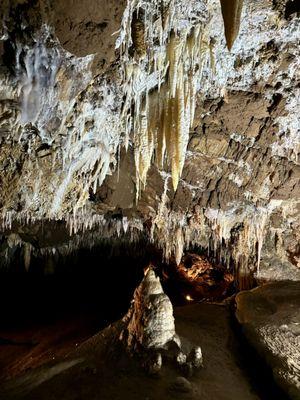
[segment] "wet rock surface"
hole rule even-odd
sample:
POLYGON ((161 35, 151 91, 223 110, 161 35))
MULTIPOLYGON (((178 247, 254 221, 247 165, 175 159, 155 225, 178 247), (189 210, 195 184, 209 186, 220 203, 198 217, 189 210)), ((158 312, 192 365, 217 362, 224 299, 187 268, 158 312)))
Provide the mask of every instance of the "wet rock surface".
POLYGON ((272 368, 274 377, 277 383, 284 389, 291 399, 300 400, 300 286, 299 282, 277 282, 279 283, 267 284, 254 290, 239 293, 236 298, 236 316, 243 329, 247 339, 269 366, 272 368))

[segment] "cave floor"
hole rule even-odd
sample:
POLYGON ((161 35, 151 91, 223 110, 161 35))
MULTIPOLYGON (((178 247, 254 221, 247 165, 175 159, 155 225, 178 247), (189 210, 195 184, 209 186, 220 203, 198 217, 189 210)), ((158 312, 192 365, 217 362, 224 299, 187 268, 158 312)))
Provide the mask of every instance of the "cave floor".
MULTIPOLYGON (((262 393, 253 380, 253 374, 249 374, 249 363, 240 352, 229 308, 225 306, 204 303, 175 308, 176 329, 182 340, 183 350, 193 345, 200 345, 203 351, 204 363, 204 368, 200 370, 192 377, 188 378, 192 385, 190 390, 186 392, 172 389, 176 377, 181 376, 180 372, 170 365, 165 365, 159 377, 150 377, 137 367, 136 363, 122 353, 116 344, 120 329, 120 321, 113 324, 76 347, 75 341, 67 341, 67 350, 74 349, 69 355, 63 357, 62 349, 55 359, 42 365, 32 365, 30 369, 20 375, 8 380, 2 381, 0 388, 0 400, 22 399, 31 400, 119 400, 201 399, 206 400, 245 400, 264 399, 282 400, 281 394, 271 393, 266 385, 265 389, 267 393, 262 393)), ((52 346, 54 353, 60 334, 56 331, 56 340, 51 342, 48 337, 48 346, 52 346)), ((78 325, 77 337, 79 341, 79 332, 83 325, 78 325)), ((255 371, 256 365, 250 365, 250 369, 255 371)), ((25 356, 20 351, 20 359, 25 356)), ((61 331, 63 336, 66 329, 61 331)))

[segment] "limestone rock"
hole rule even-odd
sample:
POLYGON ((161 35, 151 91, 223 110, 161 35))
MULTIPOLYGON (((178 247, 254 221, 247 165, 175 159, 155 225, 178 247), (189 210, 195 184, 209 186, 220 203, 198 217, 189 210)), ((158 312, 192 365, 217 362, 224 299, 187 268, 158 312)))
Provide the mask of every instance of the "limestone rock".
POLYGON ((203 366, 203 360, 202 351, 200 347, 198 346, 192 349, 187 358, 187 361, 191 363, 194 368, 199 368, 203 366))
POLYGON ((239 293, 236 298, 236 315, 239 322, 242 326, 245 334, 250 343, 266 361, 272 369, 274 377, 278 384, 287 392, 291 399, 300 400, 300 282, 276 282, 278 283, 268 284, 253 290, 239 293))
POLYGON ((184 365, 186 363, 187 357, 183 352, 179 352, 176 358, 176 361, 178 365, 184 365))
MULTIPOLYGON (((244 3, 239 33, 230 52, 226 50, 220 1, 212 0, 139 1, 99 0, 37 2, 4 0, 0 5, 0 145, 0 214, 3 238, 0 253, 0 267, 13 262, 13 248, 6 249, 9 234, 24 233, 22 247, 29 242, 36 257, 52 256, 53 252, 64 254, 84 246, 96 244, 100 239, 123 235, 130 241, 144 236, 162 250, 166 259, 176 255, 177 262, 191 245, 207 250, 213 248, 218 259, 232 264, 241 276, 254 275, 260 280, 299 279, 300 174, 299 157, 299 21, 296 1, 263 0, 244 3), (166 146, 165 132, 156 123, 166 92, 164 83, 171 80, 177 93, 175 102, 181 111, 178 120, 167 121, 168 113, 164 114, 165 127, 178 126, 175 141, 168 139, 171 163, 154 162, 153 152, 157 142, 161 154, 166 146), (64 235, 56 236, 58 221, 63 225, 64 235), (176 177, 176 185, 172 187, 171 169, 176 177), (136 46, 144 59, 138 60, 136 46), (145 112, 146 105, 151 104, 151 112, 145 112), (186 73, 187 64, 194 67, 186 73), (36 236, 32 229, 42 232, 36 236)), ((242 1, 223 1, 227 30, 231 43, 238 30, 242 1)), ((173 97, 168 104, 172 110, 173 97)))
POLYGON ((145 363, 144 367, 146 371, 147 371, 149 375, 155 375, 159 374, 160 371, 162 366, 162 357, 161 353, 157 352, 150 355, 150 356, 145 363))
POLYGON ((140 285, 135 291, 131 307, 125 319, 127 322, 126 334, 125 332, 122 337, 126 337, 128 348, 140 347, 144 349, 167 349, 168 343, 174 341, 180 346, 180 340, 176 334, 173 313, 173 308, 170 300, 167 295, 163 292, 159 277, 156 277, 154 272, 150 267, 147 271, 140 285))
POLYGON ((172 364, 187 376, 192 376, 195 369, 200 368, 203 364, 201 348, 199 346, 193 347, 188 356, 181 349, 181 342, 179 337, 176 333, 174 320, 172 303, 168 297, 164 292, 159 279, 151 267, 148 267, 142 281, 135 291, 130 309, 123 319, 125 326, 120 335, 120 339, 129 353, 133 355, 138 355, 142 362, 142 367, 151 375, 158 375, 164 362, 172 364))

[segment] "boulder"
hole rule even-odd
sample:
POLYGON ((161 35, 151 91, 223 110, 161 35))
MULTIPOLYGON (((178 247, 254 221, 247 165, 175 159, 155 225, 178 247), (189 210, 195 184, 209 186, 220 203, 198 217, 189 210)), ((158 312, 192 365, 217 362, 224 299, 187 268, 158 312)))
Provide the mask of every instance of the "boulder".
POLYGON ((252 290, 239 293, 236 298, 236 316, 238 321, 242 326, 247 339, 250 343, 265 360, 272 369, 275 380, 289 396, 291 399, 300 400, 300 282, 290 282, 279 282, 268 284, 252 290))

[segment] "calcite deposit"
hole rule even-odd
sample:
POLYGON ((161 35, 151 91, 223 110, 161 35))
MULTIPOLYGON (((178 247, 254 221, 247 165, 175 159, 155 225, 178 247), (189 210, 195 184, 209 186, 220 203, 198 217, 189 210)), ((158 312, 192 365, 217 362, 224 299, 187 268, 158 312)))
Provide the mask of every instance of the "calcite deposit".
POLYGON ((124 327, 120 335, 120 339, 129 354, 139 356, 142 360, 143 365, 150 374, 158 373, 162 367, 163 361, 171 360, 172 364, 178 367, 187 375, 192 375, 194 370, 200 368, 203 364, 202 350, 200 346, 192 347, 187 355, 181 349, 181 342, 180 337, 176 334, 172 303, 169 298, 164 292, 160 282, 160 278, 156 276, 152 266, 149 266, 145 272, 145 276, 139 286, 135 290, 130 309, 123 319, 124 327))
POLYGON ((299 56, 299 8, 295 1, 235 1, 235 19, 228 22, 222 0, 225 29, 219 0, 109 1, 80 1, 6 0, 0 4, 1 29, 0 36, 0 160, 1 266, 10 266, 16 254, 22 257, 26 266, 30 265, 30 257, 61 255, 87 245, 91 246, 106 238, 124 237, 127 241, 135 241, 142 237, 161 249, 165 258, 175 257, 178 264, 187 249, 197 246, 231 269, 244 281, 250 273, 260 280, 300 279, 299 258, 300 197, 299 56))
POLYGON ((166 349, 171 342, 175 342, 180 347, 180 340, 175 331, 175 327, 172 304, 170 300, 163 290, 159 278, 155 276, 155 272, 150 267, 146 272, 144 278, 139 286, 135 291, 130 309, 124 320, 127 326, 122 335, 122 340, 127 342, 127 346, 132 351, 135 349, 148 349, 159 350, 166 349))

